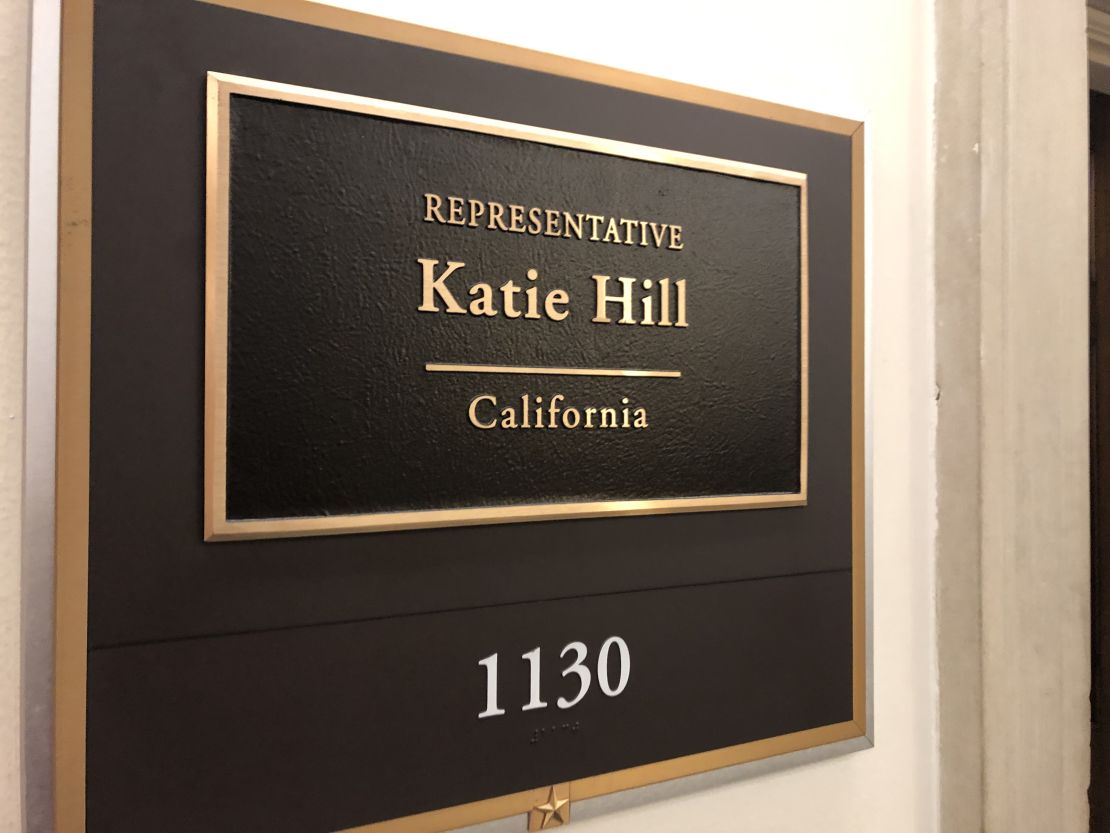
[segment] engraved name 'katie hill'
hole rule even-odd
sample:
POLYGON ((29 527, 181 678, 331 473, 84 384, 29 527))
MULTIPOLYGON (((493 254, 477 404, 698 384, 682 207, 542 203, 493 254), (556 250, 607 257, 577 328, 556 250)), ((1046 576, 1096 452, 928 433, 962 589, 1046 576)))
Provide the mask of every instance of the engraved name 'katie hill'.
MULTIPOLYGON (((681 225, 644 219, 617 217, 431 193, 423 194, 423 222, 482 230, 678 252, 684 249, 681 225)), ((422 297, 417 310, 422 313, 562 322, 572 314, 571 291, 561 287, 546 288, 538 268, 528 268, 520 280, 508 279, 497 284, 469 272, 464 261, 418 257, 422 297)), ((495 394, 481 392, 471 398, 465 417, 476 429, 640 430, 649 428, 648 409, 625 396, 612 403, 572 403, 561 393, 541 395, 525 392, 512 402, 501 402, 495 394)), ((596 273, 584 277, 592 281, 591 320, 593 324, 688 328, 686 278, 665 277, 643 278, 596 273)), ((424 367, 430 372, 538 375, 679 378, 681 371, 628 368, 538 367, 483 364, 455 364, 430 362, 424 367)))

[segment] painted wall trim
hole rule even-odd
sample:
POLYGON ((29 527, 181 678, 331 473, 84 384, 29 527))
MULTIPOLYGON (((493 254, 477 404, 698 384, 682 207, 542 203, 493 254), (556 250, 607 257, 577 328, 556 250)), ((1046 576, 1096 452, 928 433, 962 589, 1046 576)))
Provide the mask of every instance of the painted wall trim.
POLYGON ((1101 66, 1110 66, 1110 13, 1091 7, 1087 7, 1087 32, 1089 60, 1101 66))
POLYGON ((53 675, 55 454, 57 305, 58 100, 61 0, 35 0, 32 6, 31 39, 31 91, 30 95, 25 384, 24 489, 22 560, 22 625, 23 813, 25 833, 50 833, 53 829, 53 675))
POLYGON ((937 542, 937 598, 941 831, 998 833, 1087 833, 1088 820, 1090 642, 1088 427, 1087 172, 1086 8, 1079 2, 1046 4, 1037 0, 937 0, 936 190, 937 542))

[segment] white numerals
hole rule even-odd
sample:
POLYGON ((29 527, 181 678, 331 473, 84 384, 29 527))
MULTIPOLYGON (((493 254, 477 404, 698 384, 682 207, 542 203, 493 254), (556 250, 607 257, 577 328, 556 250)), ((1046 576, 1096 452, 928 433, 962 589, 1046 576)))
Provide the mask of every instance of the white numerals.
MULTIPOLYGON (((604 641, 599 651, 596 666, 596 678, 604 695, 615 698, 625 690, 629 682, 631 662, 629 647, 624 639, 613 635, 604 641), (613 684, 610 668, 610 654, 614 647, 617 651, 617 682, 613 684)), ((571 661, 562 671, 562 678, 575 677, 577 682, 577 690, 573 697, 559 696, 555 702, 559 709, 570 709, 583 700, 590 690, 594 677, 586 663, 589 651, 585 643, 574 641, 567 644, 560 653, 560 659, 566 660, 569 654, 573 654, 571 661)), ((529 701, 521 707, 521 711, 531 711, 547 708, 548 704, 543 698, 541 692, 541 648, 537 647, 521 655, 521 659, 529 665, 529 701)), ((485 669, 486 679, 486 698, 485 709, 478 714, 479 718, 495 717, 507 713, 498 705, 498 654, 494 653, 478 662, 479 666, 485 669)))
POLYGON ((540 657, 541 649, 538 647, 522 655, 522 659, 526 660, 530 667, 530 698, 528 703, 522 707, 522 711, 546 708, 547 704, 541 699, 540 690, 540 657))
POLYGON ((627 686, 630 670, 630 656, 628 646, 622 638, 614 636, 609 638, 603 643, 599 653, 597 671, 598 682, 604 694, 610 697, 618 696, 627 686), (610 648, 615 645, 617 647, 620 660, 620 669, 618 683, 614 688, 610 686, 608 665, 610 648))
POLYGON ((497 681, 498 655, 496 653, 479 661, 478 665, 486 668, 487 689, 486 706, 485 710, 479 713, 478 717, 483 718, 502 715, 506 712, 497 706, 497 681))
POLYGON ((591 682, 590 670, 581 664, 587 658, 588 650, 584 644, 576 641, 565 646, 560 654, 560 658, 565 658, 568 652, 574 651, 577 655, 573 662, 563 670, 562 674, 564 678, 571 674, 577 675, 580 683, 579 691, 573 699, 569 700, 563 697, 558 697, 557 706, 561 709, 569 709, 582 700, 588 692, 591 682))

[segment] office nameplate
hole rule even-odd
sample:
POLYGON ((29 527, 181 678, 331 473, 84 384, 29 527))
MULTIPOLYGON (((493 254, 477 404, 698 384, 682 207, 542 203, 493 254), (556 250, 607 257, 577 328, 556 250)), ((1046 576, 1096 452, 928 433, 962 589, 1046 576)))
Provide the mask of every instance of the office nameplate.
POLYGON ((791 171, 210 72, 209 121, 206 527, 208 539, 283 536, 592 516, 795 506, 806 500, 807 358, 806 176, 791 171))

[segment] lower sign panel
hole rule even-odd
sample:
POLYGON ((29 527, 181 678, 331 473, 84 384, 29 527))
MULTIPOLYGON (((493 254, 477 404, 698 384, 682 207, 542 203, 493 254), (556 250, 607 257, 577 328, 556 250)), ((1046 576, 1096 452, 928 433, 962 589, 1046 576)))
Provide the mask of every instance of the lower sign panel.
POLYGON ((89 829, 129 833, 210 833, 334 831, 415 813, 429 806, 447 807, 657 762, 658 779, 706 769, 693 754, 821 727, 831 731, 852 718, 850 573, 839 572, 595 597, 248 635, 95 651, 92 656, 89 829))

